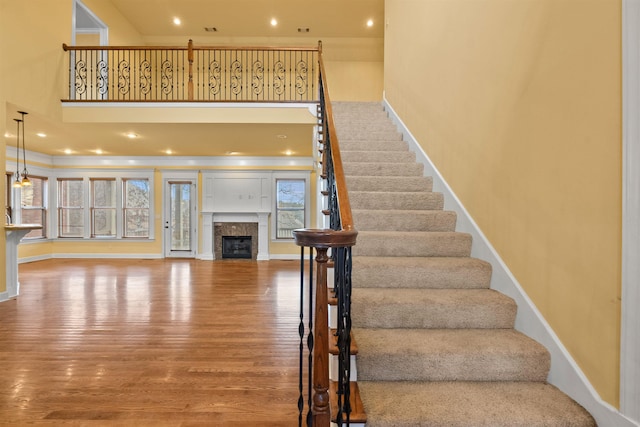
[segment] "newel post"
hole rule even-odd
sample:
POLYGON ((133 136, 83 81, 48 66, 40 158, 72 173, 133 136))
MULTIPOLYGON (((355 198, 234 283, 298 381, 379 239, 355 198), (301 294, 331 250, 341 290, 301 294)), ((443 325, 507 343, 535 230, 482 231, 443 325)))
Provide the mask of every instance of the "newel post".
POLYGON ((191 101, 194 99, 193 76, 193 66, 194 56, 193 45, 193 41, 190 39, 188 43, 188 64, 189 62, 188 71, 188 100, 191 101))
POLYGON ((327 263, 329 259, 327 254, 328 248, 321 247, 316 249, 317 276, 315 298, 316 302, 315 313, 315 323, 313 357, 314 362, 313 367, 313 389, 314 391, 311 410, 313 415, 313 426, 329 426, 330 424, 329 380, 329 335, 328 312, 327 263))

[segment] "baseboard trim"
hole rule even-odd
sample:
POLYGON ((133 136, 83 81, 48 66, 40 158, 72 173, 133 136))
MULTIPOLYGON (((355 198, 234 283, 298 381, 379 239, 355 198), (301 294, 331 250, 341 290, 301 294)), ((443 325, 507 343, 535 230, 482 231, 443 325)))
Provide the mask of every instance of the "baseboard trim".
POLYGON ((0 292, 0 303, 6 301, 10 299, 7 291, 2 291, 4 292, 0 292))
POLYGON ((493 269, 491 287, 513 298, 518 306, 516 321, 516 329, 536 340, 546 347, 551 355, 551 368, 548 381, 571 397, 589 411, 600 426, 636 427, 640 425, 626 417, 608 403, 603 401, 572 357, 536 307, 478 226, 408 129, 395 112, 385 97, 382 103, 385 110, 396 125, 409 145, 411 151, 415 153, 418 162, 424 165, 426 175, 433 177, 433 191, 443 192, 445 201, 444 209, 455 211, 458 217, 457 230, 471 234, 473 238, 472 256, 482 259, 490 263, 493 269))

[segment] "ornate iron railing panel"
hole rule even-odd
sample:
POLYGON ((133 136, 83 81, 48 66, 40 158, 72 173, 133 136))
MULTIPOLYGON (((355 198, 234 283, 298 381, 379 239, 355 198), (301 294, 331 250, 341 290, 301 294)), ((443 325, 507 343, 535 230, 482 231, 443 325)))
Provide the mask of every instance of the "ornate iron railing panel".
POLYGON ((187 47, 84 47, 63 45, 64 50, 69 52, 69 86, 68 101, 199 102, 316 102, 318 98, 318 48, 197 47, 190 40, 187 47))

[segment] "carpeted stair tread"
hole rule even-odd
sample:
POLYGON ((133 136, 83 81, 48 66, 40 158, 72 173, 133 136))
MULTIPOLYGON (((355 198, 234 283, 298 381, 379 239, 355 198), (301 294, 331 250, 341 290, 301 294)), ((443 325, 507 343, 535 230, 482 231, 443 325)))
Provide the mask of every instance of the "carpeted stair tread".
POLYGON ((399 381, 545 381, 550 367, 550 357, 546 348, 530 338, 512 329, 373 329, 353 328, 353 335, 358 342, 359 353, 357 358, 358 380, 399 381))
POLYGON ((448 288, 460 288, 471 289, 488 288, 490 284, 492 269, 490 264, 480 259, 467 257, 377 257, 355 256, 353 260, 352 277, 353 287, 360 287, 433 288, 437 289, 448 288))
POLYGON ((355 163, 351 162, 343 165, 345 176, 368 176, 372 175, 381 176, 422 176, 424 167, 422 164, 414 163, 415 164, 397 163, 366 163, 368 162, 355 163))
POLYGON ((339 144, 341 151, 384 151, 388 152, 401 151, 405 152, 409 150, 408 145, 404 140, 380 140, 376 141, 357 139, 352 140, 344 138, 339 140, 339 144))
POLYGON ((356 151, 342 150, 341 153, 343 162, 350 162, 383 163, 415 163, 415 153, 408 151, 356 151))
POLYGON ((387 231, 359 231, 357 243, 352 250, 353 256, 377 256, 386 257, 391 256, 408 257, 412 256, 427 257, 433 256, 438 257, 457 257, 470 256, 471 248, 471 237, 468 233, 452 232, 409 232, 387 231))
POLYGON ((430 383, 358 381, 360 392, 368 418, 367 427, 384 427, 401 426, 424 427, 489 427, 498 426, 521 427, 595 427, 596 423, 586 410, 552 385, 542 382, 434 382, 430 383))
POLYGON ((455 231, 456 220, 457 216, 455 212, 451 211, 435 210, 392 210, 352 209, 353 218, 356 229, 363 231, 369 231, 373 230, 382 231, 455 231))
POLYGON ((350 191, 377 191, 381 192, 388 191, 396 191, 415 192, 432 191, 432 177, 412 176, 407 177, 401 176, 346 176, 347 187, 350 191))
POLYGON ((393 209, 416 210, 443 210, 444 202, 443 194, 438 192, 379 192, 357 191, 349 191, 350 202, 352 209, 357 209, 386 210, 393 209))
POLYGON ((480 329, 493 328, 513 328, 517 309, 515 302, 509 297, 490 289, 426 289, 380 288, 353 288, 352 293, 352 325, 358 328, 383 328, 387 329, 408 328, 476 328, 480 329))

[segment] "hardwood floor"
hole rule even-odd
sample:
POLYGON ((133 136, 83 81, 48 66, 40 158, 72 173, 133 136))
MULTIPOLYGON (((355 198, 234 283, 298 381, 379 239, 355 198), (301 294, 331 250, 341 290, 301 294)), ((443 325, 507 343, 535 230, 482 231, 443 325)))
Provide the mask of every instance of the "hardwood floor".
POLYGON ((27 424, 101 426, 297 426, 298 367, 298 328, 299 262, 285 261, 112 260, 57 260, 20 264, 20 297, 0 304, 0 424, 18 426, 27 424))

